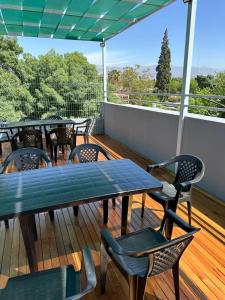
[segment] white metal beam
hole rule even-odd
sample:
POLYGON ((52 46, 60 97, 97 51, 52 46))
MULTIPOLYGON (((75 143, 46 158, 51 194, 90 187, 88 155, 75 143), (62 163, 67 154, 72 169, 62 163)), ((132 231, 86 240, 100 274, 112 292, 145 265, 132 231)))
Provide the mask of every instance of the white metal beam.
POLYGON ((189 97, 191 76, 192 62, 194 43, 195 28, 196 14, 197 4, 197 0, 184 0, 185 3, 188 2, 187 24, 186 27, 186 36, 185 49, 183 69, 183 77, 182 88, 181 99, 180 112, 178 128, 177 139, 176 155, 179 155, 181 153, 184 121, 186 115, 187 115, 188 111, 189 97))
POLYGON ((105 42, 101 42, 100 45, 102 49, 102 65, 103 81, 103 101, 106 102, 107 102, 107 77, 106 60, 106 44, 105 42))

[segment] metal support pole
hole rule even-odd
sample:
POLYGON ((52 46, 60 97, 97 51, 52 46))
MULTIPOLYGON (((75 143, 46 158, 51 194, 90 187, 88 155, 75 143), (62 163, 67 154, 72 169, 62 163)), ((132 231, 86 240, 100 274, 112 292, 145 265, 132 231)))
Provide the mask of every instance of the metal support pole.
POLYGON ((196 14, 197 4, 197 0, 184 0, 185 3, 189 2, 188 3, 187 25, 186 26, 186 36, 185 49, 183 69, 183 75, 182 90, 181 97, 180 112, 178 128, 177 140, 176 155, 178 155, 181 153, 182 141, 184 122, 185 116, 187 115, 188 111, 189 98, 190 88, 191 75, 192 61, 194 41, 195 28, 196 14))
POLYGON ((103 101, 106 102, 107 102, 107 78, 106 61, 106 46, 105 42, 101 42, 100 45, 102 49, 102 63, 103 79, 103 101))

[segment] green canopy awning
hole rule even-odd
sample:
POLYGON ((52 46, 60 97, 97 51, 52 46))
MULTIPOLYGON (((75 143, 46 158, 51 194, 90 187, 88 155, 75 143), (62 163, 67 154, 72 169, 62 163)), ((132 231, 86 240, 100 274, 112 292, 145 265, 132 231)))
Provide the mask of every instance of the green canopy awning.
POLYGON ((0 35, 24 36, 79 40, 98 41, 104 41, 114 36, 145 17, 153 13, 164 6, 175 0, 0 0, 0 35))

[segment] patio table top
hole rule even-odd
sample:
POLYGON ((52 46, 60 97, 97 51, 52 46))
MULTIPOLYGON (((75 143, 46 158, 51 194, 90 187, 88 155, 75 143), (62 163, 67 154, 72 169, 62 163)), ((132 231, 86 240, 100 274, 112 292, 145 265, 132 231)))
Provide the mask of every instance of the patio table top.
POLYGON ((44 168, 28 171, 4 174, 0 175, 0 220, 23 214, 30 214, 68 206, 78 205, 82 203, 86 203, 103 199, 109 199, 114 197, 147 192, 154 189, 158 189, 162 187, 161 182, 149 174, 129 159, 102 161, 81 164, 71 164, 49 168, 44 168))
POLYGON ((41 119, 39 120, 22 121, 14 122, 7 122, 1 123, 1 128, 4 129, 9 129, 27 127, 39 126, 58 125, 75 124, 76 122, 76 121, 71 119, 55 120, 41 120, 41 119))

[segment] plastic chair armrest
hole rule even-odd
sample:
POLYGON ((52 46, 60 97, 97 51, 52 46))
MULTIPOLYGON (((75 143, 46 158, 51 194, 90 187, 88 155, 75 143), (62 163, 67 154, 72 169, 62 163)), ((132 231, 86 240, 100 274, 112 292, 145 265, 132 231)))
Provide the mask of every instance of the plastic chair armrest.
POLYGON ((86 285, 82 291, 77 295, 67 298, 65 299, 68 300, 75 300, 80 299, 88 293, 95 288, 97 282, 96 277, 95 269, 94 264, 92 257, 91 252, 89 248, 84 248, 82 251, 82 257, 83 255, 82 264, 82 268, 81 272, 85 272, 85 276, 87 281, 86 285))
MULTIPOLYGON (((194 232, 200 230, 199 228, 194 227, 186 222, 182 219, 174 212, 171 210, 167 210, 165 214, 164 218, 169 218, 180 227, 180 228, 189 233, 190 232, 194 232)), ((162 223, 162 225, 164 221, 165 223, 165 220, 163 220, 162 223)), ((160 231, 162 228, 161 226, 161 228, 160 231)))
POLYGON ((7 137, 8 141, 10 141, 10 139, 9 135, 7 131, 0 131, 0 134, 5 134, 7 137))
POLYGON ((111 160, 114 158, 106 151, 104 151, 103 155, 104 153, 104 156, 108 159, 106 160, 111 160))
POLYGON ((107 229, 103 229, 101 232, 101 238, 102 238, 105 243, 106 241, 107 246, 112 249, 112 251, 120 255, 125 255, 125 253, 122 248, 117 241, 113 238, 111 234, 107 229))
POLYGON ((174 163, 174 158, 171 159, 160 163, 149 165, 147 167, 147 172, 148 172, 150 173, 153 169, 165 167, 169 165, 174 163))
POLYGON ((78 126, 74 125, 76 126, 74 132, 75 136, 78 132, 80 128, 81 130, 83 127, 84 131, 81 133, 84 133, 85 135, 86 131, 86 125, 78 126))

